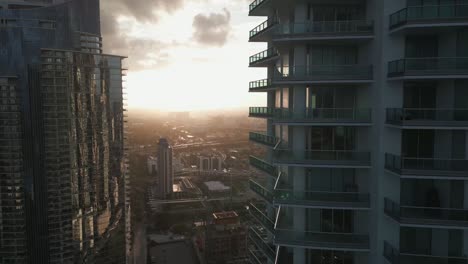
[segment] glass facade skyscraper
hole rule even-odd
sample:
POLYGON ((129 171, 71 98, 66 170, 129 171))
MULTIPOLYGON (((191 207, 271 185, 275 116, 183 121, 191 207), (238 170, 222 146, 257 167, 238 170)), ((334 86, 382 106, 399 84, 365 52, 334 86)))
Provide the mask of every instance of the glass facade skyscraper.
POLYGON ((98 0, 84 0, 52 1, 5 1, 0 4, 0 245, 0 263, 124 263, 130 260, 131 251, 130 206, 126 189, 128 182, 124 148, 124 106, 122 57, 103 54, 98 0))

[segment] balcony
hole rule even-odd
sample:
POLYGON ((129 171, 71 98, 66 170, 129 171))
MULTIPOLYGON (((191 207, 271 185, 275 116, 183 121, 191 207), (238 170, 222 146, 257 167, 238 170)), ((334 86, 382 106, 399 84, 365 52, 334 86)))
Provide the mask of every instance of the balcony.
POLYGON ((433 207, 403 206, 401 206, 395 202, 385 197, 384 206, 385 214, 398 222, 402 225, 410 226, 414 226, 414 225, 431 227, 432 226, 459 227, 468 228, 468 209, 443 208, 433 207))
POLYGON ((435 57, 433 58, 408 58, 392 61, 388 63, 388 77, 395 79, 449 79, 468 78, 468 57, 435 57))
POLYGON ((273 0, 254 0, 249 6, 249 16, 264 16, 268 15, 266 8, 271 2, 273 0))
POLYGON ((266 135, 266 132, 259 133, 257 132, 250 132, 249 135, 249 140, 266 146, 271 147, 275 147, 279 140, 279 139, 273 136, 266 135))
POLYGON ((369 251, 369 236, 365 234, 345 233, 337 233, 317 232, 277 228, 275 234, 275 244, 280 246, 293 247, 306 247, 312 249, 336 250, 357 251, 369 251))
POLYGON ((272 88, 274 88, 270 79, 263 79, 261 80, 253 81, 249 83, 249 92, 264 92, 269 90, 272 88))
POLYGON ((310 125, 313 124, 321 126, 328 125, 337 125, 344 126, 348 125, 359 126, 369 126, 372 122, 372 110, 363 108, 311 108, 301 111, 297 111, 286 109, 277 109, 273 111, 274 123, 285 123, 293 125, 302 124, 310 125))
POLYGON ((386 120, 387 124, 395 125, 410 128, 416 128, 427 127, 431 128, 440 127, 445 129, 450 128, 468 128, 468 109, 433 109, 411 108, 389 108, 386 112, 387 118, 386 120))
POLYGON ((253 156, 251 156, 250 155, 249 160, 250 165, 268 174, 276 179, 278 176, 278 171, 277 167, 269 163, 268 162, 253 156))
POLYGON ((373 70, 372 66, 364 65, 312 65, 308 66, 298 66, 277 68, 273 73, 273 82, 278 85, 297 84, 308 84, 331 83, 369 83, 373 81, 373 70))
POLYGON ((266 118, 270 118, 274 117, 274 114, 276 110, 276 108, 264 107, 250 107, 249 110, 249 117, 266 118))
POLYGON ((448 180, 453 179, 468 179, 468 160, 446 159, 422 158, 403 157, 392 154, 386 153, 385 158, 385 167, 387 170, 399 175, 402 178, 416 178, 439 179, 444 179, 448 180))
POLYGON ((276 19, 267 19, 267 20, 263 22, 259 25, 257 26, 249 32, 249 41, 252 42, 267 42, 270 38, 271 37, 266 34, 268 32, 275 27, 278 23, 276 19))
POLYGON ((370 199, 368 193, 344 192, 334 192, 312 191, 300 191, 289 189, 275 189, 274 194, 274 204, 276 205, 296 207, 318 208, 353 209, 370 209, 370 199))
POLYGON ((248 263, 257 264, 263 264, 268 263, 267 260, 267 258, 263 252, 259 250, 248 249, 248 257, 250 262, 248 263))
POLYGON ((374 25, 372 21, 354 20, 356 21, 318 21, 303 23, 293 23, 279 24, 272 33, 272 37, 273 41, 298 41, 325 40, 329 41, 340 40, 359 40, 372 39, 374 36, 374 25))
POLYGON ((249 185, 251 190, 258 195, 263 199, 271 204, 273 203, 273 194, 268 190, 262 186, 262 185, 251 179, 249 181, 249 185))
POLYGON ((390 29, 395 31, 405 28, 421 28, 425 30, 424 28, 463 26, 468 25, 468 5, 464 4, 458 4, 456 5, 435 5, 415 6, 411 6, 400 10, 395 13, 390 15, 390 29))
POLYGON ((261 52, 254 55, 249 58, 249 66, 252 67, 267 67, 269 63, 270 63, 279 57, 279 54, 276 48, 270 48, 266 50, 261 52))
POLYGON ((268 235, 264 229, 260 227, 252 226, 248 228, 250 229, 248 234, 250 239, 260 251, 262 251, 265 256, 272 262, 274 262, 276 256, 275 247, 271 244, 268 243, 267 240, 268 235))
POLYGON ((273 151, 273 163, 280 165, 307 167, 322 167, 357 168, 369 168, 371 165, 370 156, 370 152, 344 151, 328 150, 309 150, 295 151, 287 149, 277 149, 273 151))
POLYGON ((259 224, 272 234, 274 234, 274 227, 275 225, 274 220, 270 219, 267 215, 265 215, 264 211, 260 210, 258 207, 251 203, 250 202, 248 212, 249 210, 250 215, 257 220, 259 224))
POLYGON ((429 255, 417 254, 409 252, 400 252, 396 249, 388 242, 384 240, 384 256, 390 264, 464 264, 468 263, 468 258, 465 256, 445 256, 429 255))

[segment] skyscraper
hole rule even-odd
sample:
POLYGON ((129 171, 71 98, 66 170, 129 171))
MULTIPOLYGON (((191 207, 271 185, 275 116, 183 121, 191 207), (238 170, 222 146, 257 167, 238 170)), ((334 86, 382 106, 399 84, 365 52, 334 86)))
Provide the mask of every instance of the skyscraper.
POLYGON ((267 107, 250 107, 250 117, 267 119, 266 132, 249 134, 251 141, 267 147, 266 157, 250 157, 250 165, 270 175, 266 184, 251 180, 249 185, 263 202, 249 205, 250 212, 257 224, 250 227, 251 259, 254 263, 360 263, 390 263, 395 264, 467 262, 468 183, 468 2, 452 0, 442 1, 418 0, 339 0, 333 1, 311 0, 256 0, 249 7, 250 16, 268 16, 267 20, 250 31, 250 42, 267 42, 268 49, 250 57, 250 67, 266 67, 267 79, 250 82, 250 92, 266 92, 267 107))
POLYGON ((158 194, 160 198, 164 199, 173 192, 173 159, 172 148, 166 138, 161 138, 158 143, 158 194))
POLYGON ((0 248, 0 263, 125 263, 131 249, 130 245, 129 198, 126 192, 127 178, 125 161, 123 128, 124 112, 122 84, 122 57, 102 54, 102 39, 100 35, 99 0, 76 0, 64 1, 45 0, 41 1, 1 1, 0 6, 0 248))

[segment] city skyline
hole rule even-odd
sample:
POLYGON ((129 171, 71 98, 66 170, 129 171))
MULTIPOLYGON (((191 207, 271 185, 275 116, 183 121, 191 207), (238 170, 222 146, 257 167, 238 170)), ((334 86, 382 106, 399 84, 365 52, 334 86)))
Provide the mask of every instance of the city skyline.
POLYGON ((248 57, 265 48, 264 43, 248 44, 248 31, 260 23, 262 19, 247 17, 249 1, 210 0, 146 1, 136 4, 123 0, 114 1, 103 0, 101 4, 103 35, 108 41, 103 45, 106 53, 129 54, 127 83, 128 93, 128 105, 130 110, 138 109, 174 111, 188 111, 246 107, 250 105, 260 105, 267 101, 263 95, 254 95, 247 93, 249 81, 260 79, 266 74, 262 69, 248 70, 248 57), (215 98, 216 93, 224 95, 215 98), (233 78, 234 73, 237 77, 233 78))

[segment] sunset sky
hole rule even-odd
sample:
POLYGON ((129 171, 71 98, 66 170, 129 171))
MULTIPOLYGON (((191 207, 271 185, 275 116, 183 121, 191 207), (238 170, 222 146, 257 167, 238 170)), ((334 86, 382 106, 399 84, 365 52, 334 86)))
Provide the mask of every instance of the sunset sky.
POLYGON ((251 1, 241 0, 101 0, 101 19, 105 53, 129 56, 125 64, 129 69, 127 79, 128 101, 129 108, 152 109, 167 111, 196 110, 242 107, 262 105, 267 95, 248 93, 248 81, 266 78, 266 69, 248 68, 248 57, 267 48, 265 43, 248 43, 249 30, 264 21, 265 17, 248 17, 248 6, 251 1))

